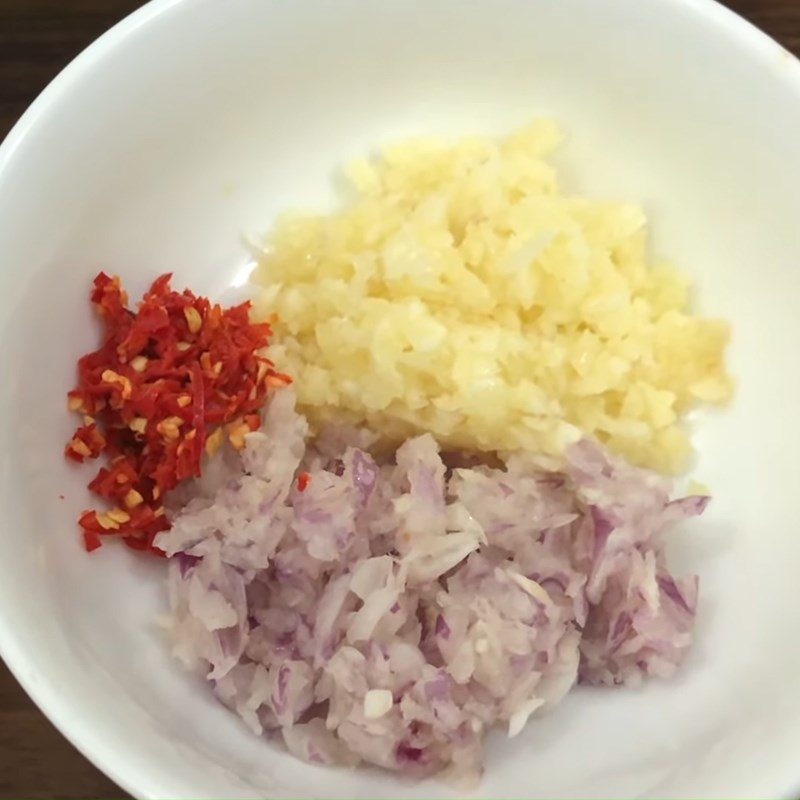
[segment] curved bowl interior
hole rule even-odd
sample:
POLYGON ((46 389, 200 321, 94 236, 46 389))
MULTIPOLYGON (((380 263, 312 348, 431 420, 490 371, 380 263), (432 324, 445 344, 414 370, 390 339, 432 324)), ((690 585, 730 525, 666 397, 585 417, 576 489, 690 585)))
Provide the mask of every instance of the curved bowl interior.
POLYGON ((704 418, 697 432, 697 476, 714 487, 716 498, 706 516, 676 541, 676 560, 701 574, 702 599, 696 648, 677 680, 636 691, 575 691, 560 708, 509 742, 501 733, 490 739, 482 797, 772 796, 791 793, 800 778, 800 657, 796 567, 800 560, 800 508, 794 498, 800 424, 792 406, 798 393, 800 157, 800 66, 777 45, 713 3, 687 0, 524 0, 408 2, 404 1, 162 0, 145 8, 90 49, 42 96, 0 150, 0 300, 3 340, 0 445, 3 560, 0 566, 0 650, 25 687, 69 737, 124 787, 140 797, 448 797, 449 789, 433 781, 417 785, 374 771, 333 771, 296 762, 275 745, 252 737, 200 684, 173 664, 155 621, 166 604, 161 565, 110 545, 88 557, 81 548, 73 519, 86 504, 89 469, 71 469, 60 456, 73 420, 63 411, 76 357, 96 341, 87 300, 89 281, 100 267, 123 275, 133 297, 160 271, 174 270, 177 284, 220 296, 240 282, 249 260, 242 236, 263 234, 282 208, 328 206, 335 200, 336 165, 386 139, 414 133, 500 132, 540 115, 557 117, 569 135, 558 157, 570 189, 643 203, 652 222, 653 249, 696 275, 698 306, 735 323, 731 365, 741 384, 731 410, 704 418))

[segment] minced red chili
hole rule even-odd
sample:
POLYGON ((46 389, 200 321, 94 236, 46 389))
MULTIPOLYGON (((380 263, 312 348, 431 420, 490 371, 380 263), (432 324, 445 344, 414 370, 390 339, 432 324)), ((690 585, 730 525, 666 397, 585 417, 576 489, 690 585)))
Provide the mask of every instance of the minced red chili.
POLYGON ((170 289, 171 274, 162 275, 152 284, 135 311, 129 309, 119 278, 100 273, 95 279, 91 298, 104 324, 103 346, 78 360, 78 386, 68 394, 69 409, 83 414, 84 421, 65 448, 66 457, 79 462, 104 454, 110 459, 88 486, 92 492, 113 504, 108 511, 86 510, 79 519, 87 551, 100 547, 102 535, 120 536, 131 548, 161 553, 152 543, 157 533, 170 527, 163 508, 164 494, 186 478, 200 475, 203 453, 214 454, 226 434, 233 447, 242 448, 245 434, 260 427, 258 412, 270 387, 289 384, 292 378, 275 370, 273 363, 258 352, 269 343, 270 325, 250 323, 248 302, 226 309, 186 290, 180 293, 170 289))

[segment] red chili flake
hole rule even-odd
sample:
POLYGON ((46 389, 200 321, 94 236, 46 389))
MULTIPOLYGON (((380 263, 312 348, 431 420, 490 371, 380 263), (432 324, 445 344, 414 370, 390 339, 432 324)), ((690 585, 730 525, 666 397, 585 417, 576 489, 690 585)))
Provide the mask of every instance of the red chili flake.
POLYGON ((65 449, 65 455, 69 458, 83 464, 84 458, 95 458, 102 452, 106 445, 106 441, 94 422, 79 427, 76 431, 73 437, 67 445, 65 449))
POLYGON ((65 456, 80 463, 103 453, 111 460, 88 485, 92 492, 113 504, 109 511, 86 510, 79 519, 87 551, 96 549, 105 535, 119 536, 132 548, 164 554, 152 545, 156 533, 170 528, 162 503, 164 494, 186 478, 199 475, 204 452, 212 454, 221 443, 225 431, 233 447, 242 448, 245 434, 260 427, 259 413, 270 387, 289 384, 292 378, 275 370, 272 362, 258 352, 267 345, 272 331, 268 323, 254 324, 249 321, 249 302, 226 309, 186 290, 180 293, 170 289, 171 274, 162 275, 152 284, 135 311, 129 309, 119 278, 100 273, 95 279, 91 298, 105 326, 102 346, 78 360, 78 386, 68 394, 68 409, 84 414, 84 421, 65 448, 65 456))
POLYGON ((87 551, 90 552, 100 547, 102 543, 100 537, 96 531, 83 529, 84 544, 87 551))
POLYGON ((297 485, 298 491, 302 492, 305 491, 311 480, 311 475, 307 472, 301 472, 298 476, 297 481, 297 485))

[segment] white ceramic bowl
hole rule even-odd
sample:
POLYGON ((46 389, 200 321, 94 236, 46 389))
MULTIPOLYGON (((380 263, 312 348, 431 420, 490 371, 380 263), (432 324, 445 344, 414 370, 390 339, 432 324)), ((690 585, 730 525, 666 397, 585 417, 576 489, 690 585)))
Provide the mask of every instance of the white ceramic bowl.
POLYGON ((800 546, 798 379, 800 268, 800 65, 783 49, 726 10, 706 0, 231 0, 155 0, 89 48, 38 99, 0 149, 1 504, 0 651, 25 688, 69 738, 116 781, 138 797, 435 797, 449 792, 435 781, 418 786, 376 771, 333 771, 298 763, 277 747, 253 737, 172 661, 153 621, 165 604, 161 564, 109 546, 90 556, 82 551, 73 520, 86 503, 87 470, 70 469, 60 454, 73 422, 64 411, 76 357, 96 341, 86 296, 91 278, 100 267, 122 274, 134 295, 161 270, 175 270, 177 284, 218 295, 238 281, 248 261, 241 235, 265 231, 279 209, 331 203, 334 165, 388 137, 431 131, 454 133, 505 130, 538 114, 559 117, 570 136, 560 158, 573 189, 643 202, 653 222, 654 247, 696 275, 701 309, 731 318, 736 330, 730 364, 742 382, 733 408, 698 427, 698 476, 716 488, 715 503, 676 547, 676 557, 701 573, 702 599, 696 648, 676 681, 650 684, 641 692, 579 690, 515 740, 492 738, 481 795, 489 797, 787 797, 800 788, 800 604, 797 587, 800 546))

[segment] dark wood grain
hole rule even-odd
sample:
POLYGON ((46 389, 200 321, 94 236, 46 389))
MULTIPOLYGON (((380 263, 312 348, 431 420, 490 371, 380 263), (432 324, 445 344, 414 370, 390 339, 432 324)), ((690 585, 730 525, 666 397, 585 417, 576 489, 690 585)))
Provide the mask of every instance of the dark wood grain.
MULTIPOLYGON (((140 0, 0 0, 0 138, 4 137, 21 113, 52 78, 81 50, 104 31, 141 4, 140 0)), ((53 727, 32 703, 0 661, 0 798, 126 798, 125 794, 81 756, 53 727)), ((728 5, 766 31, 795 53, 800 55, 800 0, 728 0, 728 5)))
POLYGON ((727 0, 723 3, 768 33, 796 55, 800 55, 800 0, 727 0))
POLYGON ((115 799, 129 797, 78 753, 33 704, 6 669, 0 663, 0 798, 106 798, 115 799))
POLYGON ((141 0, 0 0, 0 138, 4 136, 20 115, 47 83, 73 58, 92 41, 126 15, 143 4, 141 0))

